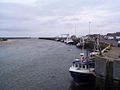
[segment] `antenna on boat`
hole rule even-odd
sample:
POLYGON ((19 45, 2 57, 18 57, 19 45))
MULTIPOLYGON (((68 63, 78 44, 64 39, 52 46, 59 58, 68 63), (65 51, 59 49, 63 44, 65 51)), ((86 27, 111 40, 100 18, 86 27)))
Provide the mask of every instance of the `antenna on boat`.
POLYGON ((97 51, 99 52, 99 55, 102 55, 100 45, 99 41, 100 43, 100 35, 96 35, 98 36, 94 36, 95 40, 94 48, 94 52, 97 51))
MULTIPOLYGON (((81 38, 82 38, 82 43, 83 45, 82 50, 84 54, 85 54, 85 49, 84 51, 85 47, 85 43, 83 35, 81 38)), ((85 56, 85 55, 84 55, 84 56, 85 56)))

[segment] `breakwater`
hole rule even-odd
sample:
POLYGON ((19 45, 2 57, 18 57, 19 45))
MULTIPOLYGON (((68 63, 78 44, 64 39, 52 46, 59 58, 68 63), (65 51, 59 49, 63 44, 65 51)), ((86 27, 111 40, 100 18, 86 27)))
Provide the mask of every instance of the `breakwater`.
POLYGON ((7 41, 9 39, 4 38, 0 38, 0 41, 7 41))
POLYGON ((55 40, 57 38, 53 37, 39 37, 38 39, 50 40, 55 40))
POLYGON ((32 37, 0 37, 0 39, 30 39, 32 37))

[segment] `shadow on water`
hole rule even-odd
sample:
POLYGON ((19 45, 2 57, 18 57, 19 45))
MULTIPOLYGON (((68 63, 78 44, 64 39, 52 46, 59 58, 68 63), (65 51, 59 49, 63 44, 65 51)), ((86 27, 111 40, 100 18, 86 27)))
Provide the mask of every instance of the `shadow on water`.
POLYGON ((89 84, 77 85, 72 81, 71 80, 71 84, 69 90, 95 90, 95 85, 93 84, 89 84))
POLYGON ((74 81, 71 81, 71 86, 70 84, 69 90, 120 90, 120 81, 115 81, 111 79, 106 78, 106 79, 99 77, 97 77, 95 83, 94 84, 90 84, 78 85, 75 84, 74 81))
POLYGON ((114 80, 107 78, 105 79, 98 77, 96 79, 96 86, 95 84, 96 90, 120 90, 120 81, 114 81, 114 80))
POLYGON ((96 90, 120 90, 120 81, 114 80, 113 77, 113 62, 108 61, 106 64, 106 76, 105 77, 99 76, 96 77, 96 84, 95 87, 96 85, 96 90))

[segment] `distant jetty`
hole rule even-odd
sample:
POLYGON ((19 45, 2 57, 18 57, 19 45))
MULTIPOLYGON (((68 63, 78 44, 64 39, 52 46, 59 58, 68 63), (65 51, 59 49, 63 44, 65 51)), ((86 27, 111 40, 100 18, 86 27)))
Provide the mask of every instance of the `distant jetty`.
POLYGON ((0 40, 4 40, 11 39, 30 39, 32 37, 0 37, 0 40))
POLYGON ((9 39, 5 38, 0 38, 0 41, 7 41, 9 39))

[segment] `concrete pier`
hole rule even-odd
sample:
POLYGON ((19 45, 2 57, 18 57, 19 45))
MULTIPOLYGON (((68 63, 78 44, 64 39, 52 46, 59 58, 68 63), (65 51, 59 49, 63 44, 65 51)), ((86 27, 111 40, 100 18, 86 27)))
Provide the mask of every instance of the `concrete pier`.
POLYGON ((102 77, 106 79, 107 78, 115 80, 120 81, 120 57, 119 56, 120 52, 120 48, 115 47, 111 47, 111 50, 107 53, 103 54, 103 56, 96 56, 95 59, 96 57, 95 62, 95 68, 96 76, 98 76, 102 77))
POLYGON ((105 58, 97 57, 96 56, 95 63, 95 72, 97 76, 105 77, 106 75, 106 59, 105 58))
POLYGON ((120 59, 115 59, 113 63, 113 76, 115 80, 120 80, 120 59))

